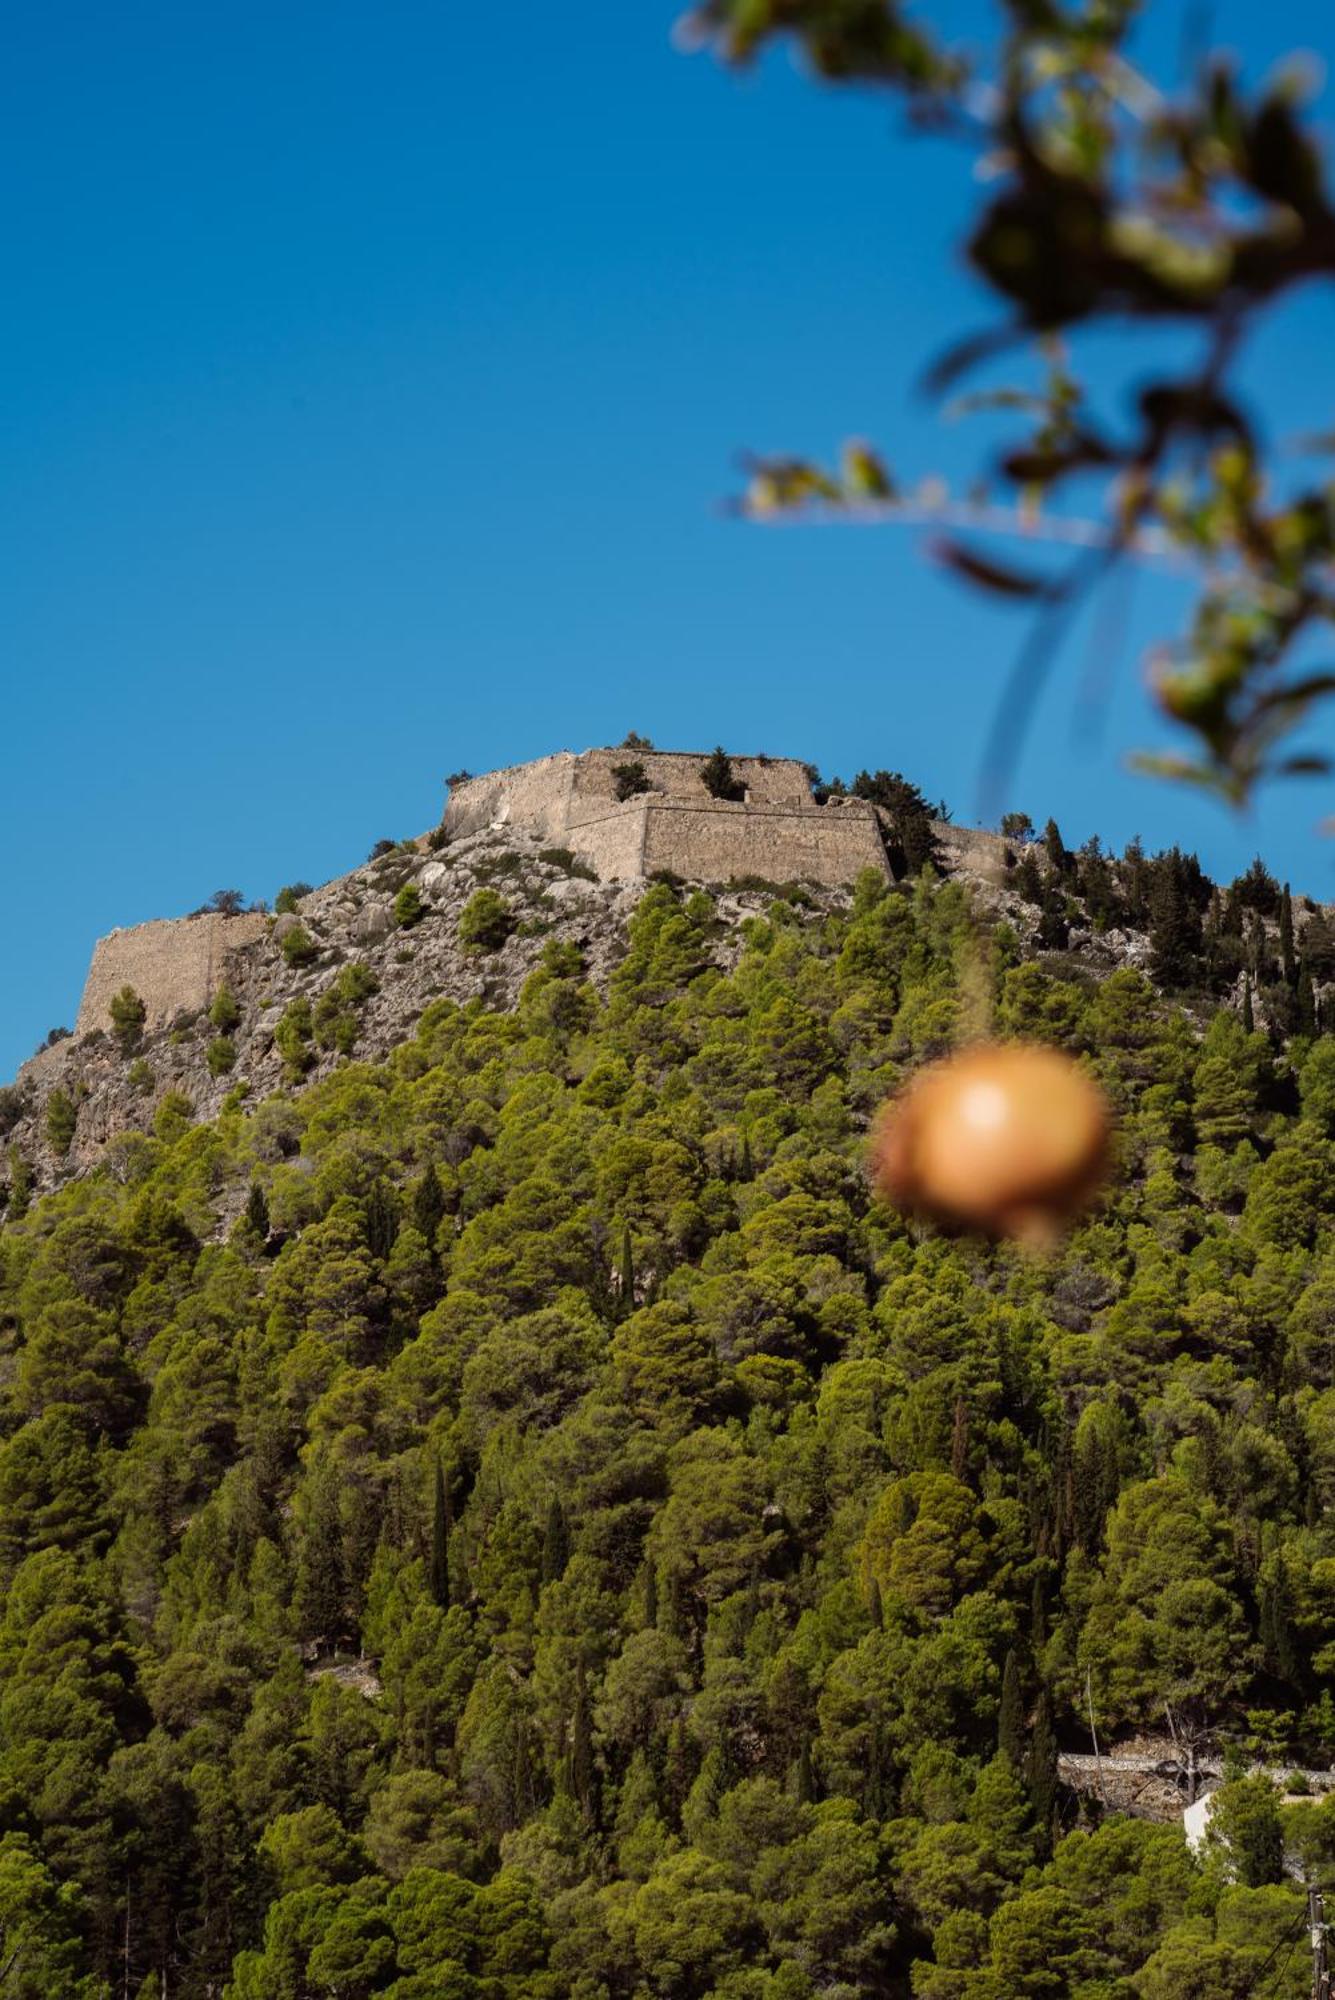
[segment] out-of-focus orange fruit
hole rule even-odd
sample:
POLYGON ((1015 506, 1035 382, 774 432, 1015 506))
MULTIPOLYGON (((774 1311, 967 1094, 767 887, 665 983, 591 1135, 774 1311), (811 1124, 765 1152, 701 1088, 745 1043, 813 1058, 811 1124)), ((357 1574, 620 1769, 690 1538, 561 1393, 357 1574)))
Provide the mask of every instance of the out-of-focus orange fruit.
POLYGON ((981 1043, 925 1068, 884 1114, 874 1139, 873 1175, 881 1191, 896 1205, 960 1226, 1035 1243, 1050 1243, 1090 1201, 1106 1171, 1111 1130, 1109 1105, 1093 1079, 1073 1059, 1053 1048, 1030 1044, 981 1043))

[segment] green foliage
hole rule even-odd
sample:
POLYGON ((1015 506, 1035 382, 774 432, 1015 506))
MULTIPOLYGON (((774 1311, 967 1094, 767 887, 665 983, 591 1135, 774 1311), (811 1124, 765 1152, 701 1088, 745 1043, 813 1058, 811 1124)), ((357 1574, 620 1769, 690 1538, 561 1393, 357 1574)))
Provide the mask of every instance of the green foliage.
POLYGON ((226 982, 219 984, 208 1011, 208 1018, 215 1029, 222 1035, 230 1034, 239 1024, 241 1019, 241 1007, 226 982))
POLYGON ((699 774, 706 791, 714 798, 726 801, 736 801, 742 799, 743 789, 736 779, 731 760, 721 746, 714 750, 701 768, 699 774))
POLYGON ((75 1104, 67 1092, 58 1087, 51 1091, 47 1099, 45 1119, 48 1142, 55 1153, 63 1157, 67 1153, 75 1133, 77 1121, 77 1112, 75 1104))
POLYGON ((141 1040, 147 1013, 145 1001, 127 984, 112 997, 109 1010, 113 1033, 123 1053, 132 1053, 141 1040))
POLYGON ((291 968, 300 969, 312 963, 318 957, 319 947, 304 926, 298 922, 285 932, 281 940, 280 948, 286 964, 291 968))
POLYGON ((316 1058, 312 1046, 314 1027, 310 1003, 302 996, 289 1003, 280 1017, 274 1032, 274 1042, 283 1060, 285 1080, 291 1083, 298 1082, 314 1064, 316 1058))
POLYGON ((220 1034, 209 1041, 206 1051, 206 1061, 210 1074, 215 1077, 228 1073, 234 1067, 236 1060, 236 1046, 230 1035, 220 1034))
POLYGON ((496 890, 484 887, 476 891, 460 912, 458 928, 459 941, 466 950, 486 953, 500 948, 514 928, 515 920, 510 904, 496 890))
POLYGON ((283 886, 278 892, 274 902, 274 913, 280 915, 295 912, 301 900, 312 891, 312 885, 302 881, 283 886))
POLYGON ((612 775, 615 796, 619 802, 647 792, 651 789, 645 765, 637 758, 612 766, 612 775))
POLYGON ((395 924, 402 929, 411 929, 420 922, 428 912, 417 884, 409 882, 400 887, 393 904, 392 911, 395 924))
MULTIPOLYGON (((1104 1208, 1045 1261, 907 1226, 869 1193, 864 1132, 887 1090, 953 1031, 970 916, 957 890, 924 877, 909 891, 869 874, 839 913, 782 904, 725 938, 711 897, 648 887, 604 996, 590 989, 577 947, 550 940, 513 1011, 436 1000, 385 1062, 348 1061, 302 1083, 374 991, 358 964, 284 1010, 275 1041, 296 1090, 198 1124, 171 1093, 120 1164, 31 1204, 16 1156, 0 1252, 0 1802, 0 1923, 22 1946, 26 1994, 167 1990, 185 2000, 336 1994, 534 2000, 902 1994, 947 1999, 1245 1992, 1302 1908, 1276 1867, 1274 1799, 1254 1777, 1222 1788, 1216 1851, 1194 1860, 1177 1828, 1110 1816, 1091 1828, 1057 1781, 1057 1745, 1086 1744, 1086 1677, 1104 1736, 1177 1722, 1295 1764, 1332 1754, 1335 1521, 1335 1038, 1278 1050, 1225 1011, 1201 1025, 1130 970, 1086 986, 997 946, 996 1024, 1055 1037, 1093 1067, 1119 1107, 1121 1166, 1104 1208)), ((1313 1868, 1335 1876, 1335 1821, 1314 1798, 1292 1834, 1313 1868)))

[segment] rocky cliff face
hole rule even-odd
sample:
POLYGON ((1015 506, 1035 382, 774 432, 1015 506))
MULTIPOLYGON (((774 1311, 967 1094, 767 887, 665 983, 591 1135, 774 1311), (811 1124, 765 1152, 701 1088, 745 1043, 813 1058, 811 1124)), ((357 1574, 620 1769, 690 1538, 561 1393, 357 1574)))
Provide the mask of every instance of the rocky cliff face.
MULTIPOLYGON (((257 936, 242 923, 225 958, 227 988, 236 1003, 236 1021, 224 1034, 206 1010, 179 1013, 128 1050, 106 1029, 78 1036, 39 1053, 0 1096, 0 1182, 46 1188, 106 1161, 114 1170, 127 1163, 136 1133, 151 1133, 160 1116, 210 1118, 239 1090, 252 1103, 327 1073, 342 1060, 379 1058, 408 1035, 427 1004, 442 997, 507 1009, 553 937, 579 947, 590 981, 601 991, 625 948, 626 923, 646 885, 596 882, 570 854, 505 828, 473 834, 437 850, 424 838, 312 891, 292 912, 267 920, 257 936), (484 887, 503 897, 512 929, 499 945, 483 949, 460 938, 460 918, 472 898, 484 887), (417 889, 423 914, 404 925, 395 905, 405 888, 417 889), (310 940, 310 956, 292 950, 292 933, 299 930, 310 940)), ((995 859, 958 840, 944 844, 944 864, 968 886, 984 914, 1005 918, 1026 943, 1032 940, 1037 912, 996 882, 995 859)), ((726 967, 741 945, 740 923, 767 908, 774 890, 761 885, 715 891, 720 921, 717 960, 726 967)), ((1091 934, 1076 929, 1069 949, 1096 968, 1145 961, 1145 940, 1126 933, 1091 934)), ((800 913, 811 922, 847 902, 850 890, 812 887, 804 892, 800 913)))

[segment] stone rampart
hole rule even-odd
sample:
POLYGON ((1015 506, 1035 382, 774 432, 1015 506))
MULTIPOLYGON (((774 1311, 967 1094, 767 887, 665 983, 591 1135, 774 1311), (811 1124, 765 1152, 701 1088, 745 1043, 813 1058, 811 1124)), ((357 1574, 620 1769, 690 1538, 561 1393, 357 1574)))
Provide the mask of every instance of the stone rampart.
POLYGON ((444 822, 450 839, 504 826, 569 848, 591 864, 603 880, 633 879, 664 870, 694 880, 723 881, 749 875, 774 880, 804 879, 831 886, 846 884, 865 866, 887 869, 875 808, 862 801, 843 800, 819 807, 813 799, 809 769, 797 759, 732 757, 733 778, 744 795, 739 802, 714 799, 699 775, 709 753, 598 749, 576 755, 566 752, 461 782, 452 788, 444 822), (617 766, 640 763, 648 789, 623 801, 617 799, 617 766))
POLYGON ((110 1001, 124 986, 131 986, 145 1003, 147 1029, 161 1028, 180 1011, 196 1011, 208 1005, 219 985, 228 956, 265 934, 267 919, 258 912, 227 917, 212 913, 175 920, 154 920, 131 928, 114 930, 95 945, 76 1024, 76 1036, 111 1027, 110 1001))
POLYGON ((753 875, 772 881, 804 880, 828 886, 847 885, 867 866, 888 875, 888 864, 874 808, 861 803, 832 806, 743 805, 707 799, 701 805, 658 799, 647 804, 643 874, 667 870, 686 879, 715 882, 753 875))

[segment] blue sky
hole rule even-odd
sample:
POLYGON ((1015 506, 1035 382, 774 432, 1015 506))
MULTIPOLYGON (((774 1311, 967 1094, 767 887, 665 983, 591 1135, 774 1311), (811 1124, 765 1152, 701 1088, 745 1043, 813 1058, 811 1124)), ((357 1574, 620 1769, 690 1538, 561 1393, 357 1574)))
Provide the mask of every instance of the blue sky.
MULTIPOLYGON (((19 0, 7 11, 0 122, 6 312, 0 331, 0 578, 7 728, 0 853, 10 964, 0 987, 0 1072, 7 1076, 54 1023, 71 1021, 93 938, 113 926, 186 910, 223 885, 257 896, 355 866, 373 841, 433 824, 445 774, 646 732, 661 744, 799 753, 829 772, 896 766, 971 819, 985 722, 1023 627, 935 574, 903 530, 752 529, 719 510, 739 447, 828 452, 849 433, 873 433, 910 472, 969 467, 981 440, 941 422, 912 392, 922 362, 982 308, 954 253, 973 194, 964 157, 902 137, 888 106, 820 91, 780 59, 741 79, 671 46, 672 4, 599 0, 570 9, 399 4, 61 5, 19 0)), ((1182 840, 1227 877, 1258 849, 1309 893, 1335 896, 1335 850, 1313 832, 1328 803, 1320 785, 1273 791, 1249 822, 1124 772, 1121 754, 1151 737, 1138 653, 1179 611, 1172 585, 1143 577, 1128 594, 1119 662, 1100 740, 1077 740, 1072 724, 1090 642, 1077 636, 1031 735, 1008 802, 1058 819, 1067 838, 1182 840)), ((1277 430, 1329 427, 1330 298, 1311 297, 1274 329, 1252 366, 1277 430)), ((1314 3, 1257 9, 1218 0, 1213 30, 1258 66, 1286 47, 1331 38, 1314 3)))

